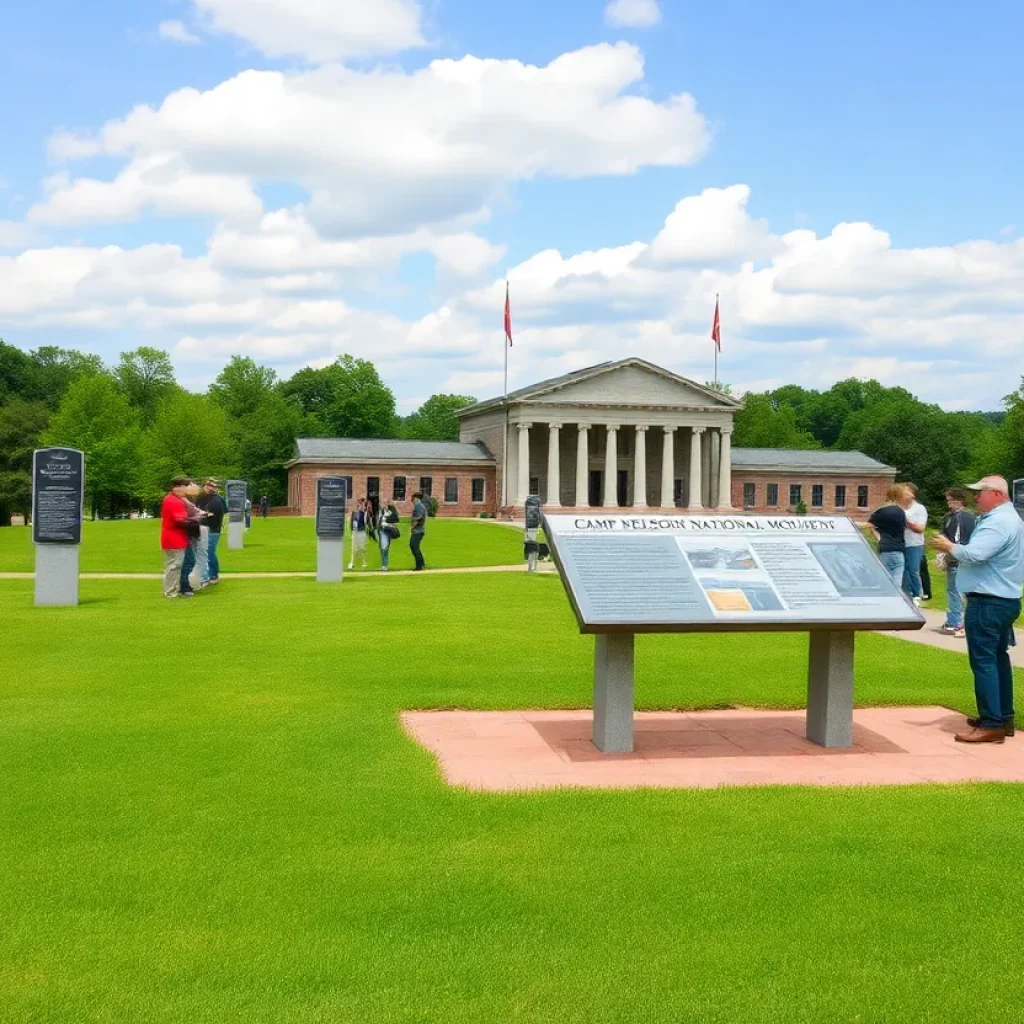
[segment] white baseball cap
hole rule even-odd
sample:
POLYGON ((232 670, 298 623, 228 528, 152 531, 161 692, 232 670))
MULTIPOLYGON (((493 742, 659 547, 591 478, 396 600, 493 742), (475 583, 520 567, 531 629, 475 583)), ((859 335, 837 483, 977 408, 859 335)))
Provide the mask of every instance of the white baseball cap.
POLYGON ((968 489, 975 491, 990 490, 1009 495, 1009 487, 1007 481, 1004 477, 995 475, 990 475, 982 478, 975 483, 966 485, 968 489))

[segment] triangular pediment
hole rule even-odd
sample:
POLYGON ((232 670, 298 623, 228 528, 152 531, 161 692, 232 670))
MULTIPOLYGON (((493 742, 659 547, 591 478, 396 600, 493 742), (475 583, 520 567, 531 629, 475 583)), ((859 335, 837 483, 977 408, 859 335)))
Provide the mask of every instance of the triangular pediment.
POLYGON ((639 358, 598 366, 562 381, 553 381, 546 387, 542 384, 519 395, 517 400, 531 404, 658 406, 717 411, 735 411, 741 404, 735 399, 707 388, 639 358))

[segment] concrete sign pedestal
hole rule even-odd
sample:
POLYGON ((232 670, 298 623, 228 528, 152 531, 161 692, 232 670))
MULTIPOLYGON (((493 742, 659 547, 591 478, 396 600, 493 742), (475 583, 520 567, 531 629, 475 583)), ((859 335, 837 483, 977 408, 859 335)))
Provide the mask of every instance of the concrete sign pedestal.
POLYGON ((815 631, 810 633, 806 735, 809 740, 824 747, 837 748, 849 747, 853 741, 853 702, 855 633, 851 631, 815 631))
POLYGON ((244 549, 244 522, 228 522, 228 550, 240 550, 244 549))
POLYGON ((79 604, 79 545, 40 545, 36 547, 35 568, 35 585, 34 602, 36 606, 73 606, 79 604))
POLYGON ((634 681, 634 634, 598 634, 595 639, 593 743, 602 751, 612 753, 631 752, 633 747, 634 681))
POLYGON ((322 583, 342 582, 344 571, 344 538, 322 537, 317 537, 317 582, 322 583))

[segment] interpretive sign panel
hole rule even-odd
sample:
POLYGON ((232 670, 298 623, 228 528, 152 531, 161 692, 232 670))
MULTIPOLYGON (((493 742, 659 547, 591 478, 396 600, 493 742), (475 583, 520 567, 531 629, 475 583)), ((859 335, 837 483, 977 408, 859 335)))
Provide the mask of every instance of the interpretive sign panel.
POLYGON ((35 544, 56 544, 77 545, 81 543, 82 515, 84 499, 84 456, 81 451, 69 448, 48 448, 35 451, 33 461, 33 496, 32 537, 35 544))
POLYGON ((342 477, 326 477, 317 479, 316 506, 316 532, 318 537, 330 537, 339 538, 344 536, 346 513, 347 481, 342 477))
POLYGON ((245 503, 247 499, 247 482, 238 480, 228 480, 225 487, 227 504, 229 516, 229 522, 242 523, 245 518, 245 503))
POLYGON ((640 516, 636 515, 545 515, 543 524, 552 553, 583 633, 872 629, 917 629, 925 619, 896 586, 856 525, 846 517, 758 516, 640 516))

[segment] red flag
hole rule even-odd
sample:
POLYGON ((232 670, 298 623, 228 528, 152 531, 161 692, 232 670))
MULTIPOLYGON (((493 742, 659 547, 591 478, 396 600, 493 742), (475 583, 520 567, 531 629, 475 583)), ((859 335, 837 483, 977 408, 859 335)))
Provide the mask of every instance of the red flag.
POLYGON ((506 282, 506 300, 504 314, 504 327, 507 340, 510 347, 512 346, 512 329, 510 303, 509 290, 508 282, 506 282))
POLYGON ((718 351, 721 351, 721 337, 720 326, 719 303, 716 295, 716 302, 711 337, 715 344, 718 351))

